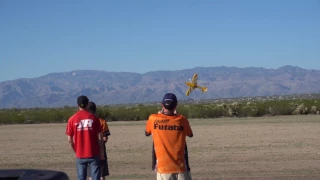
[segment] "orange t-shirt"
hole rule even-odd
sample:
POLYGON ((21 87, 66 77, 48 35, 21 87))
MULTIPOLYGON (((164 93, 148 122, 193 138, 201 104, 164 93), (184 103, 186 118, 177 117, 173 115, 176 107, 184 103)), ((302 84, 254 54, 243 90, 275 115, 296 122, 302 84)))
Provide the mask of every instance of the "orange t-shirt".
POLYGON ((192 136, 192 131, 189 122, 184 116, 180 115, 171 115, 173 116, 162 114, 151 114, 146 124, 146 134, 152 134, 154 143, 154 147, 157 159, 157 172, 162 173, 174 173, 185 172, 186 168, 184 152, 186 141, 186 136, 192 136))
POLYGON ((101 126, 102 132, 104 132, 109 131, 109 130, 106 120, 105 120, 101 118, 99 118, 101 126))
POLYGON ((100 122, 103 135, 103 136, 107 136, 111 135, 108 127, 107 121, 105 119, 99 118, 100 122))

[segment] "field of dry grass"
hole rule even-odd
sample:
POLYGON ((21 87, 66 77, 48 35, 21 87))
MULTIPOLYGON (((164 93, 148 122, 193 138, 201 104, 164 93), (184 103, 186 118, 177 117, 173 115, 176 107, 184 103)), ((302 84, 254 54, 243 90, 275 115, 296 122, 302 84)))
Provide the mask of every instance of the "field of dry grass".
MULTIPOLYGON (((189 151, 191 169, 194 180, 207 179, 279 179, 297 179, 301 180, 320 179, 320 116, 313 116, 292 116, 248 118, 192 119, 190 123, 194 132, 194 137, 187 139, 189 151)), ((64 133, 66 124, 36 124, 34 125, 6 125, 0 126, 0 140, 1 144, 0 153, 0 168, 4 169, 15 168, 27 168, 52 169, 66 172, 71 179, 76 179, 75 157, 64 133)), ((151 137, 145 137, 144 132, 145 120, 135 122, 109 122, 111 133, 107 147, 110 175, 107 179, 155 179, 156 175, 151 170, 151 137)))

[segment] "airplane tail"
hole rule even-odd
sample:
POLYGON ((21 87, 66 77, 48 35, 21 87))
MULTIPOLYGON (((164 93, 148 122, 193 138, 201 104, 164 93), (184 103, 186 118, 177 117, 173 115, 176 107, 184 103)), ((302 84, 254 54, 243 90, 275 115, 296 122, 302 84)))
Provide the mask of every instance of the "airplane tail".
POLYGON ((206 92, 207 90, 207 89, 206 85, 205 85, 201 88, 202 92, 206 92))

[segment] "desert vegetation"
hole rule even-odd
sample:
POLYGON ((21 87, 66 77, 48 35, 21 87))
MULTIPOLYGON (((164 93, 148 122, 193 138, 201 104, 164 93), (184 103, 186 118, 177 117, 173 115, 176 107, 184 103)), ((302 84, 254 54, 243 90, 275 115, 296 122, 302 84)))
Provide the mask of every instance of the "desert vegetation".
MULTIPOLYGON (((225 101, 189 103, 185 102, 180 103, 177 108, 178 113, 185 115, 188 118, 208 118, 231 117, 254 117, 267 116, 290 115, 296 115, 319 114, 320 106, 320 99, 282 99, 260 100, 249 100, 245 101, 244 100, 238 101, 225 101)), ((71 115, 77 111, 77 107, 72 107, 67 106, 59 108, 38 108, 22 109, 18 108, 8 109, 0 109, 0 124, 23 124, 46 123, 65 123, 71 115)), ((121 105, 108 105, 98 106, 97 115, 110 121, 133 121, 146 120, 151 113, 155 113, 161 109, 161 105, 157 103, 149 104, 121 105)))

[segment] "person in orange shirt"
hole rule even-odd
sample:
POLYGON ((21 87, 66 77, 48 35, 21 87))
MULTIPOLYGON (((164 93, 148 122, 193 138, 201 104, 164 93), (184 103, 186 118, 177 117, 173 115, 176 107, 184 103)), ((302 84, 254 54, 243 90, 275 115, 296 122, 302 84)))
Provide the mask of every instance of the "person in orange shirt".
POLYGON ((178 103, 176 96, 172 93, 168 93, 163 96, 162 105, 163 109, 161 113, 151 114, 146 124, 145 132, 146 136, 152 135, 155 154, 156 163, 154 169, 157 173, 157 180, 190 180, 188 171, 187 160, 185 155, 186 143, 186 136, 193 137, 193 133, 189 123, 188 119, 182 115, 179 115, 175 113, 176 108, 178 103))
MULTIPOLYGON (((109 174, 108 164, 107 157, 106 147, 105 144, 106 144, 108 140, 108 136, 110 136, 111 135, 106 120, 99 117, 100 122, 103 135, 103 139, 104 143, 103 142, 104 150, 104 160, 103 158, 100 162, 101 173, 101 177, 100 180, 105 180, 105 176, 108 176, 109 174)), ((87 110, 91 113, 95 115, 96 113, 96 104, 93 102, 89 102, 88 107, 87 105, 87 110)), ((88 168, 88 172, 87 174, 89 178, 89 180, 91 180, 90 173, 90 168, 88 168)))
MULTIPOLYGON (((188 153, 187 143, 186 142, 185 149, 185 154, 184 152, 187 169, 188 177, 189 179, 187 180, 189 180, 193 179, 191 177, 191 169, 189 164, 189 160, 188 153)), ((156 168, 156 161, 157 161, 154 148, 154 142, 152 145, 152 170, 154 171, 156 170, 155 166, 156 168)), ((163 107, 161 111, 158 111, 158 115, 159 114, 163 113, 164 108, 163 107)), ((176 109, 174 112, 175 116, 177 113, 176 109)))

